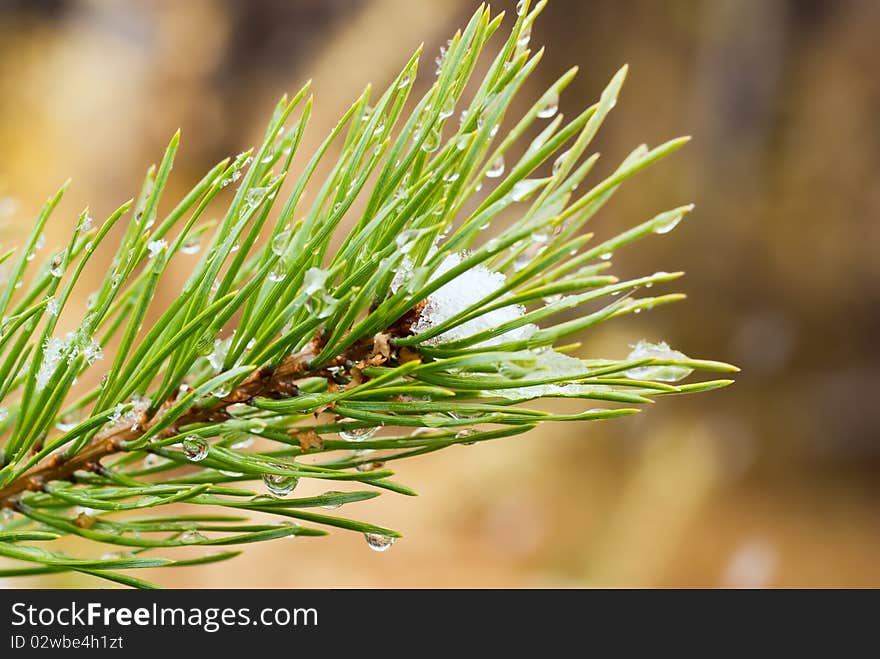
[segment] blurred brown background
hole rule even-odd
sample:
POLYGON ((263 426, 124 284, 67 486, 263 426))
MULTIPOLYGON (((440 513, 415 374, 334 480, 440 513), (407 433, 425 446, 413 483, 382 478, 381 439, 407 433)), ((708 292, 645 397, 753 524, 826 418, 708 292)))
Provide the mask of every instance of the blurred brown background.
MULTIPOLYGON (((600 0, 552 0, 533 31, 532 45, 549 49, 520 101, 520 110, 571 64, 582 68, 560 104, 569 117, 590 103, 622 62, 632 66, 621 100, 596 143, 606 172, 640 141, 655 144, 682 133, 696 136, 686 149, 627 185, 595 221, 596 233, 606 235, 692 199, 698 210, 670 236, 636 245, 615 258, 622 275, 684 268, 687 302, 609 324, 584 338, 583 356, 620 356, 638 338, 663 339, 692 356, 730 360, 744 368, 735 387, 691 398, 667 399, 635 418, 602 424, 553 426, 520 438, 448 451, 398 466, 398 479, 421 491, 419 500, 388 495, 357 507, 359 516, 391 526, 407 536, 385 554, 375 554, 358 535, 338 531, 329 538, 269 543, 228 564, 151 575, 166 585, 231 586, 880 586, 880 408, 878 400, 880 317, 880 184, 880 81, 876 69, 880 3, 872 0, 600 0)), ((427 45, 421 73, 429 82, 435 52, 476 7, 470 0, 194 0, 186 1, 0 0, 0 243, 16 243, 44 199, 69 175, 75 182, 51 228, 58 241, 86 203, 99 218, 136 192, 146 165, 157 160, 174 129, 184 130, 171 193, 182 192, 216 161, 256 143, 276 98, 313 77, 317 108, 302 151, 308 154, 367 81, 384 86, 422 40, 427 45)), ((73 577, 54 585, 95 584, 73 577)))

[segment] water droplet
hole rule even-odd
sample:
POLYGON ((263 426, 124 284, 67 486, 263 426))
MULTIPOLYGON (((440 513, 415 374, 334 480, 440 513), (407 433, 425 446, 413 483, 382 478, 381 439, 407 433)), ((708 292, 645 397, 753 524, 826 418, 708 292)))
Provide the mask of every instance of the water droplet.
POLYGON ((485 173, 488 178, 498 178, 505 172, 505 161, 503 155, 499 155, 496 159, 491 162, 485 173))
POLYGON ((447 174, 443 177, 443 181, 450 183, 458 180, 460 176, 459 172, 454 172, 454 171, 447 174))
POLYGON ((230 445, 230 448, 237 450, 245 449, 251 446, 254 442, 254 438, 247 436, 243 436, 240 440, 230 445))
POLYGON ((181 253, 189 255, 197 253, 200 249, 201 245, 197 238, 189 238, 183 242, 179 250, 181 253))
POLYGON ((557 92, 552 91, 543 98, 541 105, 537 112, 537 117, 542 118, 552 118, 557 113, 559 105, 559 96, 557 92))
POLYGON ((182 442, 182 446, 185 457, 191 461, 196 462, 203 460, 208 455, 209 449, 208 442, 203 438, 196 436, 186 436, 182 442))
MULTIPOLYGON (((132 557, 134 555, 130 552, 108 552, 100 555, 100 560, 105 561, 114 561, 132 557)), ((113 534, 118 536, 118 532, 113 534)))
POLYGON ((680 222, 683 216, 677 213, 664 221, 659 222, 653 227, 652 232, 656 234, 666 234, 673 230, 680 222))
POLYGON ((427 153, 431 153, 435 151, 439 148, 442 138, 440 130, 436 128, 429 132, 422 144, 421 149, 427 153))
POLYGON ((57 316, 59 312, 60 308, 60 302, 53 296, 48 299, 46 307, 46 313, 50 316, 57 316))
POLYGON ((57 278, 62 276, 64 271, 62 255, 56 255, 53 259, 50 265, 50 273, 52 276, 57 278))
POLYGON ((254 187, 248 191, 245 197, 245 204, 250 209, 254 208, 262 204, 264 200, 264 196, 267 191, 267 187, 254 187))
POLYGON ((557 302, 562 299, 562 294, 553 294, 544 297, 543 299, 545 303, 550 304, 557 302))
POLYGON ((417 437, 425 435, 434 435, 439 432, 436 428, 426 427, 419 427, 410 432, 410 437, 417 437))
POLYGON ((162 251, 166 246, 166 242, 161 239, 157 240, 151 241, 147 244, 147 248, 150 257, 154 257, 162 251))
POLYGON ((189 530, 184 533, 180 536, 180 541, 185 544, 196 544, 207 541, 209 539, 204 535, 196 530, 189 530))
POLYGON ((565 160, 568 156, 570 150, 566 150, 557 157, 552 166, 552 174, 555 175, 560 171, 563 165, 565 160))
POLYGON ((399 82, 397 86, 397 89, 402 89, 406 87, 409 83, 411 79, 409 75, 404 75, 399 82))
POLYGON ((531 34, 531 25, 528 25, 520 34, 517 40, 517 46, 520 48, 524 48, 528 46, 530 40, 531 34))
POLYGON ((0 423, 4 422, 5 421, 9 418, 9 412, 7 408, 5 407, 0 407, 0 423))
MULTIPOLYGON (((479 429, 471 427, 469 428, 465 428, 461 430, 456 433, 455 438, 460 440, 475 436, 479 434, 479 429)), ((474 441, 469 441, 465 442, 461 442, 465 445, 471 445, 475 443, 474 441)))
MULTIPOLYGON (((338 431, 340 438, 347 441, 365 441, 374 435, 382 426, 373 426, 375 427, 357 428, 352 428, 338 431)), ((354 422, 356 421, 349 418, 341 420, 342 423, 350 422, 354 422)))
POLYGON ((606 252, 601 254, 600 254, 599 258, 606 261, 611 259, 614 253, 610 252, 606 252))
MULTIPOLYGON (((334 510, 339 508, 344 504, 340 503, 329 503, 331 504, 322 505, 321 508, 329 510, 334 510)), ((320 496, 331 496, 340 495, 344 492, 337 491, 327 491, 320 496)))
POLYGON ((2 508, 0 511, 0 519, 4 524, 8 524, 14 520, 15 515, 14 511, 8 508, 2 508))
POLYGON ((208 360, 213 369, 218 372, 222 370, 225 361, 232 343, 232 336, 225 339, 215 339, 213 349, 208 358, 208 360))
POLYGON ((455 108, 455 97, 450 97, 438 113, 438 117, 442 120, 448 118, 454 114, 455 108))
POLYGON ((518 16, 522 16, 525 13, 527 5, 527 0, 518 0, 516 7, 516 12, 518 16))
MULTIPOLYGON (((287 530, 295 530, 301 528, 300 524, 291 520, 286 520, 279 526, 286 528, 287 530)), ((297 533, 295 532, 289 532, 288 535, 282 536, 286 539, 292 540, 297 538, 297 533)))
MULTIPOLYGON (((277 496, 286 496, 297 486, 299 479, 293 476, 278 474, 263 474, 262 479, 268 490, 273 494, 277 496)), ((285 465, 273 465, 279 468, 285 468, 285 465)))
POLYGON ((211 396, 218 398, 223 398, 230 394, 231 388, 227 382, 223 384, 219 385, 211 392, 211 396))
POLYGON ((276 235, 271 242, 271 249, 274 254, 278 256, 282 255, 286 249, 291 234, 287 231, 283 231, 276 235))
POLYGON ((510 193, 512 199, 516 202, 522 201, 530 195, 541 185, 542 181, 538 179, 524 179, 515 183, 510 193))
MULTIPOLYGON (((355 467, 358 472, 368 472, 380 469, 384 466, 384 462, 380 460, 369 460, 371 461, 362 462, 355 467)), ((371 449, 367 449, 365 450, 355 451, 352 457, 361 457, 375 453, 375 451, 371 449)))
POLYGON ((56 429, 64 433, 68 432, 68 431, 73 429, 77 424, 76 419, 68 415, 61 418, 56 424, 56 429))
POLYGON ((280 265, 275 267, 268 273, 267 278, 270 282, 276 283, 281 281, 285 279, 286 275, 286 270, 280 265))
POLYGON ((386 535, 375 533, 364 533, 365 539, 369 547, 373 550, 378 552, 382 552, 386 551, 394 544, 395 540, 394 538, 386 535))
POLYGON ((513 267, 516 272, 520 271, 527 267, 531 261, 531 257, 528 251, 525 251, 517 255, 513 263, 513 267))

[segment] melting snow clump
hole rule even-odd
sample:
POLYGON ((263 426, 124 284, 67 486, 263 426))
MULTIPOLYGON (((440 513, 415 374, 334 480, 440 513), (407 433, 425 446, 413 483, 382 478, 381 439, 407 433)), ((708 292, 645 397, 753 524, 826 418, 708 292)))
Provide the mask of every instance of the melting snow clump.
POLYGON ((303 292, 307 295, 312 295, 323 288, 328 278, 329 272, 323 270, 319 268, 313 267, 307 270, 304 276, 302 287, 303 287, 303 292))
POLYGON ((64 357, 68 347, 67 340, 56 337, 49 337, 44 341, 43 354, 43 360, 36 375, 36 386, 37 390, 42 390, 48 383, 55 371, 62 358, 64 357))
MULTIPOLYGON (((456 277, 429 295, 420 317, 411 330, 416 334, 422 333, 439 325, 486 297, 490 297, 506 283, 506 278, 502 273, 491 271, 480 264, 456 277)), ((522 317, 526 311, 522 305, 514 304, 494 310, 463 323, 427 340, 427 344, 434 345, 459 340, 522 317)), ((486 346, 527 339, 539 329, 533 324, 527 324, 475 345, 486 346)), ((465 256, 461 254, 451 254, 444 259, 431 278, 435 279, 459 265, 465 256)))
POLYGON ((534 385, 512 388, 497 389, 489 392, 493 395, 514 400, 526 400, 546 396, 574 396, 587 394, 607 387, 565 383, 564 379, 577 379, 588 375, 589 370, 581 360, 550 349, 531 352, 531 357, 535 360, 522 375, 521 379, 530 381, 559 378, 560 382, 534 385))
MULTIPOLYGON (((692 373, 693 369, 681 366, 665 365, 646 365, 629 369, 625 373, 627 377, 634 379, 670 382, 676 382, 686 377, 692 373)), ((633 346, 627 360, 639 360, 648 358, 662 360, 686 360, 690 359, 684 353, 671 349, 666 342, 652 343, 643 339, 633 346)))
POLYGON ((81 351, 87 362, 90 366, 95 361, 103 358, 103 352, 99 343, 94 338, 90 337, 85 341, 81 348, 81 351))
POLYGON ((36 387, 38 391, 43 389, 51 379, 62 360, 66 360, 69 365, 78 354, 82 354, 89 366, 95 361, 103 358, 103 352, 99 343, 91 336, 83 337, 81 332, 74 331, 67 334, 64 338, 48 337, 43 344, 43 358, 36 375, 36 387))

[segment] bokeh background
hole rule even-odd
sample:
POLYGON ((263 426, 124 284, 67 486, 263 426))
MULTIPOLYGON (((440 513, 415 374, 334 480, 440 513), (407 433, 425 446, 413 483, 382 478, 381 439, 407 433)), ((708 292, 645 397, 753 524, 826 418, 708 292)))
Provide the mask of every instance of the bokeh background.
MULTIPOLYGON (((694 200, 698 208, 675 232, 616 254, 617 271, 625 275, 683 268, 687 302, 609 324, 583 337, 583 356, 621 356, 638 338, 663 339, 692 356, 728 360, 743 368, 732 388, 690 398, 666 399, 640 416, 608 423, 549 427, 512 440, 450 450, 396 466, 399 479, 421 491, 419 500, 391 495, 358 505, 358 515, 398 529, 407 536, 385 554, 370 552, 359 535, 336 531, 330 538, 269 543, 228 564, 150 574, 165 585, 199 586, 880 586, 880 350, 880 184, 880 78, 877 73, 880 3, 870 0, 552 0, 533 30, 532 46, 547 45, 545 60, 522 93, 521 110, 571 64, 581 71, 562 99, 561 111, 570 116, 592 102, 622 62, 632 67, 621 100, 596 142, 606 172, 641 141, 653 144, 684 133, 696 136, 687 148, 626 186, 594 222, 597 233, 607 235, 675 205, 694 200)), ((175 1, 1 0, 0 16, 0 243, 16 243, 42 202, 69 175, 75 181, 49 232, 59 242, 86 203, 99 218, 136 193, 146 165, 157 160, 175 128, 184 134, 170 193, 181 193, 217 160, 256 144, 276 98, 313 77, 317 105, 302 152, 309 153, 367 81, 382 87, 424 40, 423 89, 430 83, 433 54, 476 7, 472 0, 201 0, 175 1)), ((85 577, 54 578, 51 585, 95 585, 85 577)))

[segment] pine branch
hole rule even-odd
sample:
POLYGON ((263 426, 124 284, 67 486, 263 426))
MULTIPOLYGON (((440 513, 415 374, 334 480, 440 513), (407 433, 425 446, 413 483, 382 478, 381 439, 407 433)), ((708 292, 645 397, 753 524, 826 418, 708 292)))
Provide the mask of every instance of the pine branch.
POLYGON ((136 587, 151 584, 115 570, 204 564, 234 557, 237 551, 180 561, 143 555, 184 545, 229 545, 325 534, 325 526, 364 533, 370 547, 385 551, 399 535, 394 530, 313 509, 333 510, 388 492, 413 495, 384 465, 442 449, 522 434, 545 422, 591 421, 627 416, 658 396, 708 391, 731 384, 727 379, 682 383, 693 371, 732 372, 730 364, 690 358, 662 343, 639 342, 623 359, 573 358, 576 337, 596 324, 681 299, 677 293, 637 298, 637 291, 673 281, 682 274, 662 272, 622 281, 609 273, 613 253, 639 238, 671 231, 693 207, 679 206, 598 244, 583 228, 629 178, 684 145, 686 138, 634 150, 612 174, 576 196, 598 158, 586 150, 617 99, 627 68, 618 71, 595 104, 566 123, 557 108, 575 69, 561 76, 504 135, 499 129, 514 97, 542 58, 528 49, 531 25, 545 4, 520 2, 514 26, 471 95, 470 79, 503 17, 481 7, 437 57, 436 81, 420 100, 410 99, 421 53, 416 53, 388 88, 374 101, 370 87, 357 99, 297 176, 290 169, 313 109, 307 87, 277 105, 260 148, 220 162, 170 211, 159 213, 180 140, 175 134, 159 166, 149 169, 140 194, 96 227, 83 210, 68 243, 35 268, 44 230, 67 185, 46 203, 23 250, 0 255, 9 275, 0 295, 0 509, 3 513, 0 554, 16 563, 0 576, 41 575, 70 570, 136 587), (73 333, 56 335, 59 316, 72 314, 81 272, 117 224, 125 224, 111 266, 73 333), (170 260, 201 254, 186 284, 154 323, 146 320, 170 260), (37 546, 69 534, 126 549, 100 559, 76 558, 37 546), (606 406, 568 413, 548 412, 533 404, 544 397, 601 402, 606 406), (363 488, 305 497, 289 496, 303 478, 363 488), (85 391, 76 383, 89 368, 103 371, 100 385, 85 391), (220 222, 204 222, 205 210, 226 203, 220 222), (330 248, 344 218, 351 221, 338 249, 330 248), (325 179, 315 180, 316 169, 337 153, 325 179), (514 220, 487 240, 486 230, 510 216, 514 220), (253 523, 256 512, 276 521, 253 523), (328 454, 324 463, 299 458, 328 454), (261 479, 268 495, 250 488, 261 479), (291 190, 279 210, 275 199, 291 190))
MULTIPOLYGON (((329 388, 335 385, 333 369, 344 367, 361 370, 368 365, 377 366, 387 362, 388 355, 379 347, 407 335, 412 321, 406 317, 376 337, 371 343, 362 342, 335 359, 331 366, 314 370, 309 366, 320 350, 322 340, 317 336, 306 349, 285 358, 277 368, 263 367, 253 372, 227 395, 219 399, 209 396, 194 405, 171 426, 161 431, 157 436, 166 438, 178 435, 180 428, 202 423, 221 423, 233 418, 227 409, 233 405, 253 403, 256 397, 279 399, 297 395, 299 391, 296 382, 308 377, 322 377, 327 379, 329 388)), ((142 437, 161 416, 149 418, 141 416, 134 425, 118 424, 99 434, 82 450, 67 459, 62 453, 54 453, 39 466, 20 475, 0 491, 0 508, 12 509, 16 507, 18 495, 26 491, 41 491, 47 483, 62 480, 73 480, 76 472, 83 469, 101 473, 101 460, 124 450, 126 446, 142 437)), ((173 396, 162 407, 167 410, 175 402, 173 396)))

